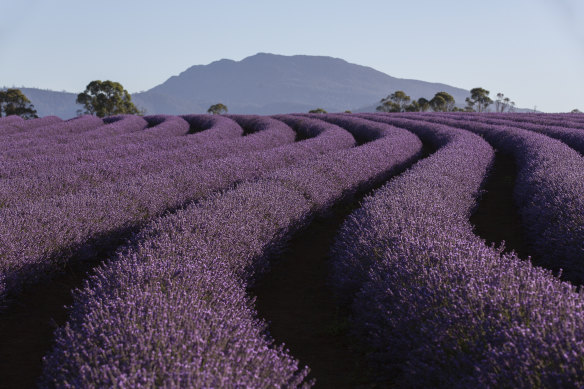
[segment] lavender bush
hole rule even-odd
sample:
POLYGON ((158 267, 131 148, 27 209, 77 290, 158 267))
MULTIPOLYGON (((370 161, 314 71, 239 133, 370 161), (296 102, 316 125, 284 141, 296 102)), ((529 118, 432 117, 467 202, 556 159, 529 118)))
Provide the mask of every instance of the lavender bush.
POLYGON ((583 155, 584 153, 584 125, 580 125, 576 123, 563 121, 559 122, 547 120, 541 120, 534 122, 519 119, 522 117, 512 119, 499 116, 471 114, 465 114, 461 115, 448 115, 448 118, 454 119, 469 120, 476 121, 481 123, 519 128, 540 133, 553 138, 560 140, 583 155))
MULTIPOLYGON (((70 163, 64 163, 63 159, 51 158, 32 172, 30 164, 24 164, 17 161, 6 175, 13 179, 0 182, 4 188, 0 202, 8 206, 26 199, 33 200, 67 194, 74 194, 87 189, 96 188, 105 183, 113 184, 124 181, 131 177, 143 176, 170 169, 179 169, 183 166, 197 164, 207 160, 233 155, 239 155, 257 150, 261 150, 292 142, 295 135, 292 129, 280 122, 264 120, 263 127, 256 127, 257 132, 249 136, 231 139, 221 138, 215 141, 208 136, 200 137, 203 132, 179 138, 168 148, 168 141, 161 142, 149 141, 150 152, 130 153, 125 149, 124 157, 112 159, 107 157, 111 149, 103 149, 90 156, 85 152, 82 162, 76 162, 78 155, 72 154, 65 156, 70 163), (60 177, 55 181, 55 176, 60 177)), ((170 123, 166 127, 185 133, 188 129, 188 123, 180 118, 175 118, 179 120, 166 120, 151 129, 157 129, 160 125, 170 123)))
MULTIPOLYGON (((145 128, 148 124, 142 117, 128 116, 99 127, 91 131, 86 131, 75 134, 65 134, 61 136, 54 134, 44 137, 31 136, 28 142, 32 143, 25 149, 12 152, 11 148, 16 148, 18 143, 27 140, 15 138, 17 143, 11 143, 14 139, 7 137, 2 137, 2 146, 7 151, 3 153, 3 172, 9 172, 10 167, 24 164, 30 169, 42 168, 43 164, 48 164, 60 162, 65 163, 73 163, 85 160, 92 149, 102 150, 118 146, 122 141, 122 137, 115 137, 116 132, 136 132, 145 128)), ((83 123, 87 120, 70 121, 72 125, 83 123)), ((130 139, 128 143, 135 143, 137 139, 130 139)), ((21 168, 21 175, 26 173, 26 169, 21 168)))
POLYGON ((43 117, 34 119, 20 121, 15 119, 6 119, 8 120, 7 124, 0 129, 0 135, 4 136, 5 135, 19 134, 22 135, 32 133, 41 133, 44 126, 49 126, 63 121, 61 119, 55 116, 47 116, 43 117))
MULTIPOLYGON (((584 128, 584 121, 581 116, 572 114, 544 114, 522 113, 495 113, 487 115, 489 117, 511 121, 518 123, 532 123, 540 125, 550 125, 571 128, 584 128)), ((464 115, 467 115, 477 117, 481 115, 469 114, 465 113, 464 115)))
POLYGON ((307 370, 269 336, 266 324, 258 315, 248 291, 260 277, 267 276, 272 261, 278 258, 291 236, 336 205, 389 180, 421 157, 421 140, 438 150, 374 193, 343 225, 332 251, 335 259, 332 282, 341 301, 352 305, 354 333, 367 344, 380 382, 407 387, 584 387, 583 296, 570 284, 562 282, 549 272, 486 244, 474 234, 469 220, 495 154, 491 146, 515 157, 519 171, 515 194, 531 247, 553 270, 561 266, 573 281, 584 276, 581 261, 584 257, 582 156, 550 135, 576 146, 584 122, 578 115, 502 114, 435 114, 346 114, 257 116, 253 115, 114 116, 102 119, 88 116, 66 121, 53 117, 25 121, 19 118, 0 118, 0 309, 5 308, 22 290, 42 279, 47 280, 75 261, 104 260, 75 293, 67 324, 56 331, 54 347, 45 357, 40 387, 308 387, 307 370))
POLYGON ((462 128, 479 134, 504 153, 511 155, 515 158, 518 169, 517 180, 514 191, 514 200, 518 207, 529 246, 537 256, 539 261, 554 270, 562 269, 566 278, 577 283, 584 283, 584 196, 584 157, 563 143, 543 135, 514 127, 484 124, 475 121, 453 120, 439 115, 413 116, 413 118, 421 118, 462 128))
MULTIPOLYGON (((160 172, 118 181, 70 194, 35 201, 21 202, 12 207, 0 208, 0 273, 5 279, 5 285, 0 285, 0 291, 16 293, 26 284, 35 283, 59 270, 71 259, 80 260, 96 255, 96 251, 115 246, 125 236, 121 232, 137 228, 153 217, 209 195, 215 191, 226 189, 241 181, 257 178, 269 171, 307 160, 334 150, 351 147, 354 143, 353 137, 337 126, 316 123, 310 132, 316 137, 287 145, 237 156, 219 159, 211 159, 199 164, 172 165, 160 172)), ((275 135, 269 136, 267 142, 261 136, 266 130, 246 137, 251 150, 261 149, 262 144, 269 148, 275 135)), ((236 153, 241 154, 246 150, 242 148, 236 153)))
MULTIPOLYGON (((118 252, 117 257, 100 268, 77 294, 69 323, 57 332, 57 346, 46 358, 43 386, 116 386, 267 387, 295 387, 311 383, 302 383, 307 371, 298 370, 297 363, 279 347, 274 347, 263 331, 265 324, 256 318, 252 300, 244 294, 246 287, 267 268, 268 260, 279 252, 291 234, 310 220, 315 213, 323 212, 349 192, 407 164, 420 152, 421 145, 418 139, 407 131, 386 127, 386 136, 363 146, 333 153, 280 170, 257 181, 242 184, 234 189, 154 221, 133 238, 132 243, 118 252)), ((281 118, 290 123, 311 120, 304 118, 281 118)))
POLYGON ((45 145, 49 144, 54 146, 66 142, 69 136, 71 135, 93 130, 104 124, 102 120, 94 116, 88 115, 84 116, 43 126, 38 131, 32 131, 10 135, 5 135, 0 146, 0 150, 3 151, 3 157, 7 157, 7 154, 13 158, 21 153, 26 152, 33 156, 38 145, 45 145))
POLYGON ((584 383, 584 343, 580 340, 584 334, 584 299, 571 284, 561 282, 549 273, 511 255, 505 255, 473 235, 468 218, 474 208, 476 195, 493 157, 493 150, 477 136, 444 126, 401 119, 400 123, 440 148, 437 152, 419 163, 365 200, 362 205, 344 224, 332 249, 335 260, 333 284, 346 301, 353 301, 354 321, 358 335, 369 343, 372 357, 378 364, 380 378, 390 378, 397 386, 461 388, 476 387, 582 387, 584 383), (444 136, 442 140, 436 139, 437 134, 444 136), (426 130, 432 136, 424 137, 426 130))
POLYGON ((0 117, 0 127, 3 127, 9 125, 13 123, 21 123, 25 120, 23 118, 17 115, 10 115, 8 116, 0 117))

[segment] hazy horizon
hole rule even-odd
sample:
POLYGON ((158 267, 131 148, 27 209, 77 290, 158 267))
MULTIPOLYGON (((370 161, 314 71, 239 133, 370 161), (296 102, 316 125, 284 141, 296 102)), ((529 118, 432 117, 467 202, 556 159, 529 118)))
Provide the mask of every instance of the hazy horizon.
POLYGON ((5 3, 0 18, 0 86, 30 87, 78 93, 93 79, 116 80, 132 93, 147 90, 194 65, 206 64, 222 59, 240 60, 260 52, 284 55, 319 55, 340 58, 352 63, 370 67, 394 77, 440 83, 466 89, 480 86, 490 91, 492 98, 501 91, 520 107, 556 112, 584 109, 584 29, 580 21, 584 19, 584 4, 575 0, 496 1, 486 4, 449 0, 434 2, 424 0, 415 4, 396 2, 366 1, 357 3, 352 1, 288 2, 249 1, 244 4, 176 1, 164 5, 151 1, 104 2, 89 4, 60 0, 48 4, 37 0, 5 3))

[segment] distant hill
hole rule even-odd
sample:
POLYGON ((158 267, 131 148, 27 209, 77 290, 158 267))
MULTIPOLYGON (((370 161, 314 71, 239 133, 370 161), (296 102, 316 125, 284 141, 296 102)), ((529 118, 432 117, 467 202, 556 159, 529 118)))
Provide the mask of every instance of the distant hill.
MULTIPOLYGON (((148 114, 163 113, 169 114, 204 113, 210 105, 220 102, 227 105, 230 113, 244 113, 269 114, 295 112, 304 112, 319 107, 331 112, 350 110, 357 112, 374 111, 380 99, 397 90, 403 90, 414 99, 421 97, 430 99, 436 92, 445 91, 453 96, 459 105, 463 107, 465 98, 469 96, 469 91, 444 84, 396 78, 368 67, 350 63, 338 58, 302 55, 288 56, 260 53, 238 61, 224 59, 205 65, 196 65, 145 92, 132 94, 132 99, 138 107, 146 109, 148 114)), ((21 88, 32 102, 40 115, 55 115, 65 118, 73 117, 81 106, 75 104, 76 93, 60 92, 30 88, 21 88)))
POLYGON ((55 115, 65 119, 71 118, 76 116, 76 111, 82 107, 76 104, 75 101, 78 94, 66 92, 58 92, 49 90, 33 88, 19 88, 32 103, 37 111, 38 115, 41 116, 55 115))
POLYGON ((227 105, 230 113, 248 113, 269 114, 291 112, 306 112, 311 109, 319 107, 331 112, 354 110, 377 103, 380 99, 397 90, 403 90, 413 98, 425 97, 430 99, 436 92, 447 91, 461 104, 469 95, 469 91, 443 84, 396 78, 368 67, 349 63, 344 60, 332 57, 299 55, 288 56, 260 53, 238 61, 224 59, 205 65, 195 65, 180 74, 147 91, 133 95, 136 102, 151 112, 175 114, 190 112, 205 112, 210 105, 219 102, 227 105))

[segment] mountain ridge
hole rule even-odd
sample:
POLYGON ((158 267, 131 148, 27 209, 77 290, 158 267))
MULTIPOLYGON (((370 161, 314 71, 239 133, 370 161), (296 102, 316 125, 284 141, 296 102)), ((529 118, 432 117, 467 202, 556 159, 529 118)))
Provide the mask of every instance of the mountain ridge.
MULTIPOLYGON (((395 78, 371 67, 351 63, 341 58, 307 55, 296 55, 288 56, 261 52, 238 61, 223 58, 205 65, 194 65, 146 91, 132 94, 133 102, 140 108, 144 108, 148 114, 171 114, 204 113, 210 105, 220 102, 227 106, 230 113, 265 114, 304 112, 319 107, 331 112, 371 110, 383 98, 397 90, 403 90, 413 99, 424 97, 430 100, 436 92, 443 91, 451 94, 460 106, 464 105, 464 99, 471 94, 468 90, 444 84, 411 79, 395 78)), ((40 115, 56 115, 64 118, 73 117, 81 106, 75 103, 76 93, 56 92, 32 88, 21 88, 33 103, 40 115)))

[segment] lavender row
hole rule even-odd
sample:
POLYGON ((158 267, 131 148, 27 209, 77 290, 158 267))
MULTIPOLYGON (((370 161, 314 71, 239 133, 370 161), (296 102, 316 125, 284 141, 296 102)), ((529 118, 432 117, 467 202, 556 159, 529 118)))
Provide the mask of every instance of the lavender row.
MULTIPOLYGON (((74 154, 82 154, 76 158, 83 158, 83 153, 91 150, 91 146, 90 142, 83 142, 83 139, 87 138, 89 133, 99 133, 105 135, 98 138, 101 144, 97 145, 99 149, 103 148, 103 144, 111 143, 114 139, 114 134, 109 133, 124 132, 136 132, 145 129, 148 124, 142 117, 126 115, 125 117, 115 117, 116 120, 96 128, 92 131, 82 131, 60 135, 54 135, 50 138, 33 136, 27 141, 22 139, 22 142, 30 142, 27 144, 23 144, 19 149, 16 144, 11 144, 9 139, 1 139, 0 144, 5 151, 2 152, 3 164, 9 163, 13 164, 20 161, 30 161, 31 167, 33 162, 42 163, 53 158, 58 158, 69 157, 74 154), (74 144, 79 141, 81 135, 83 137, 80 144, 75 148, 74 144), (13 152, 11 148, 17 148, 13 152)), ((73 119, 65 123, 75 124, 84 122, 77 119, 73 119)))
POLYGON ((429 387, 452 388, 485 387, 583 387, 584 380, 584 296, 576 292, 576 288, 553 277, 550 272, 535 267, 511 254, 503 254, 474 235, 468 218, 474 207, 481 183, 493 158, 493 151, 486 142, 473 134, 435 124, 401 121, 423 138, 422 130, 448 135, 443 143, 427 138, 441 149, 366 199, 344 224, 333 247, 334 267, 333 285, 338 285, 340 294, 352 303, 357 333, 367 340, 381 379, 390 379, 393 385, 416 388, 429 387))
POLYGON ((198 137, 201 142, 210 141, 225 140, 239 137, 243 135, 243 130, 237 122, 222 115, 204 115, 193 114, 180 116, 190 124, 190 132, 194 133, 198 133, 198 137))
POLYGON ((394 128, 386 124, 355 117, 351 115, 335 114, 328 114, 324 115, 320 114, 311 114, 309 115, 300 115, 305 117, 319 118, 340 126, 344 128, 350 128, 351 132, 357 141, 360 143, 385 137, 388 130, 394 128))
MULTIPOLYGON (((216 140, 240 137, 243 133, 243 129, 233 120, 223 117, 218 118, 210 122, 204 117, 209 115, 186 115, 187 122, 183 117, 164 115, 159 115, 155 117, 145 117, 152 122, 151 128, 144 118, 137 116, 124 115, 124 117, 116 117, 117 120, 97 129, 98 134, 83 133, 83 137, 70 137, 60 142, 64 145, 44 145, 42 150, 33 150, 35 155, 42 154, 36 159, 25 159, 26 163, 40 165, 48 163, 59 165, 61 161, 74 164, 75 158, 81 162, 87 162, 135 158, 135 154, 143 154, 158 151, 170 151, 179 147, 190 146, 192 142, 203 143, 211 138, 216 140), (213 131, 209 132, 205 135, 200 134, 205 130, 211 129, 207 124, 212 124, 213 131)), ((265 129, 270 123, 265 123, 260 126, 259 130, 265 129)), ((271 125, 279 125, 272 122, 271 125)))
POLYGON ((0 138, 0 150, 4 156, 8 152, 15 156, 20 152, 35 148, 38 144, 48 144, 57 145, 66 140, 68 136, 96 129, 104 124, 103 120, 97 117, 88 115, 61 122, 59 122, 44 126, 37 130, 9 135, 0 138))
MULTIPOLYGON (((309 386, 310 382, 303 382, 306 372, 298 369, 297 362, 265 335, 265 324, 259 319, 245 290, 266 268, 269 260, 281 250, 292 233, 309 222, 315 213, 321 212, 359 186, 367 184, 409 162, 421 149, 420 140, 405 131, 387 128, 386 137, 359 147, 323 156, 295 167, 281 170, 261 180, 242 184, 232 190, 155 221, 134 237, 134 242, 96 272, 76 295, 69 323, 56 333, 56 347, 45 359, 43 385, 48 386, 83 385, 142 387, 152 386, 213 387, 252 387, 257 388, 309 386)), ((310 122, 309 118, 287 117, 286 122, 310 122)))
MULTIPOLYGON (((446 207, 446 217, 452 219, 454 225, 468 222, 482 183, 493 161, 494 152, 488 144, 476 135, 444 125, 414 120, 370 114, 360 114, 359 117, 399 126, 413 132, 421 139, 439 150, 427 158, 419 162, 401 176, 393 180, 374 195, 387 191, 386 187, 401 187, 396 182, 406 181, 411 176, 413 180, 420 178, 420 194, 426 186, 436 189, 433 193, 420 195, 423 200, 436 205, 427 209, 431 216, 434 207, 446 207), (433 171, 436 171, 436 178, 432 177, 433 171), (451 169, 453 174, 447 175, 451 169), (457 181, 461 185, 454 185, 457 181)), ((349 250, 361 236, 357 222, 361 214, 365 214, 367 207, 362 207, 363 210, 357 210, 346 224, 353 227, 343 227, 343 232, 339 234, 334 251, 339 263, 336 267, 335 286, 343 303, 347 303, 359 289, 367 278, 371 262, 376 256, 375 252, 353 253, 349 250)), ((370 228, 385 228, 394 222, 390 220, 384 221, 378 220, 378 225, 370 228)), ((373 251, 382 252, 388 243, 381 239, 373 251)), ((407 203, 408 192, 400 192, 399 198, 407 203)), ((408 218, 408 211, 404 208, 400 218, 408 218)), ((414 193, 412 199, 413 204, 419 201, 418 194, 414 193)), ((417 211, 410 215, 414 221, 420 217, 417 211)), ((401 229, 409 228, 407 223, 402 226, 395 226, 401 229)), ((367 234, 367 240, 376 240, 367 234)), ((439 213, 436 218, 442 217, 439 213)), ((400 239, 398 234, 395 239, 400 239)))
MULTIPOLYGON (((72 259, 83 260, 92 257, 101 248, 115 247, 124 237, 123 231, 135 229, 157 215, 205 197, 215 191, 226 189, 241 181, 257 178, 269 171, 337 150, 350 147, 355 143, 350 134, 336 126, 316 122, 311 124, 305 135, 316 135, 313 138, 263 151, 220 159, 212 159, 199 164, 172 165, 163 171, 93 188, 69 195, 19 203, 13 207, 0 209, 0 274, 5 280, 5 284, 0 286, 0 292, 15 294, 24 286, 51 275, 72 259)), ((262 143, 262 138, 255 138, 258 143, 262 143)), ((253 122, 254 118, 244 119, 253 122)))
POLYGON ((514 200, 519 208, 523 227, 531 249, 541 263, 554 270, 562 269, 566 278, 578 283, 584 283, 584 157, 563 143, 540 134, 517 128, 484 124, 474 121, 452 120, 439 115, 417 115, 423 120, 428 120, 462 128, 481 135, 503 153, 513 155, 517 163, 518 171, 514 192, 514 200))
POLYGON ((558 124, 549 124, 549 121, 542 121, 535 123, 529 121, 517 120, 509 120, 505 118, 498 118, 488 114, 463 114, 459 115, 443 115, 451 119, 458 119, 468 121, 475 121, 481 123, 509 127, 519 128, 540 133, 559 140, 563 142, 580 153, 584 155, 584 125, 580 128, 576 125, 564 122, 562 126, 558 124))
MULTIPOLYGON (((0 201, 5 206, 12 206, 26 200, 42 199, 67 194, 73 194, 105 184, 114 184, 125 181, 130 177, 141 176, 200 163, 209 159, 240 155, 250 152, 272 148, 293 142, 295 137, 294 131, 284 123, 268 118, 256 119, 253 129, 258 132, 244 137, 229 139, 221 137, 217 140, 203 132, 183 137, 174 143, 175 147, 165 150, 161 144, 170 144, 167 140, 149 142, 152 152, 133 153, 118 159, 108 160, 108 148, 95 154, 95 160, 74 163, 76 156, 70 156, 71 162, 65 165, 62 160, 52 159, 31 172, 28 164, 18 164, 19 170, 13 170, 6 176, 11 177, 20 172, 22 176, 0 181, 3 189, 0 201)), ((180 126, 183 131, 189 124, 181 118, 179 122, 172 120, 170 126, 180 126)), ((219 129, 213 133, 223 134, 227 131, 219 129)), ((235 122, 231 121, 232 126, 237 126, 235 122)))
MULTIPOLYGON (((152 125, 149 124, 148 118, 131 115, 122 115, 105 119, 106 124, 89 131, 57 135, 46 138, 36 138, 32 140, 33 144, 24 145, 25 155, 19 158, 19 148, 10 154, 13 164, 23 161, 32 164, 41 164, 55 160, 54 165, 61 161, 66 163, 77 160, 84 161, 91 161, 106 151, 114 157, 120 158, 126 153, 134 151, 141 152, 140 146, 149 145, 154 140, 174 139, 180 135, 185 135, 188 130, 188 125, 179 117, 168 116, 161 120, 151 121, 152 125)), ((9 144, 3 147, 8 148, 9 144)))
MULTIPOLYGON (((13 151, 9 154, 13 159, 17 159, 22 151, 26 153, 20 159, 35 160, 31 157, 37 156, 40 163, 49 156, 68 159, 77 158, 84 160, 92 160, 95 153, 103 153, 105 149, 115 157, 120 158, 130 152, 138 153, 154 149, 150 143, 154 141, 160 142, 160 146, 166 149, 174 147, 176 142, 189 132, 189 125, 180 116, 158 115, 141 117, 133 115, 118 115, 104 118, 105 125, 88 130, 75 123, 82 123, 79 118, 64 122, 73 124, 73 131, 55 125, 54 131, 43 131, 43 137, 37 136, 16 143, 2 142, 0 146, 13 151)), ((86 120, 99 118, 88 115, 86 120)))
POLYGON ((38 133, 44 126, 48 126, 57 123, 62 122, 61 118, 54 116, 47 116, 45 117, 20 121, 11 119, 4 125, 0 126, 0 137, 5 137, 3 136, 19 133, 29 133, 27 132, 38 133))
POLYGON ((16 124, 21 123, 25 120, 23 118, 17 115, 8 115, 10 116, 0 117, 0 129, 1 131, 2 127, 9 126, 13 124, 16 124))
MULTIPOLYGON (((243 133, 241 127, 234 121, 223 116, 201 115, 186 115, 182 118, 164 115, 161 120, 149 122, 138 116, 126 115, 105 118, 107 125, 102 126, 93 131, 85 133, 81 136, 61 136, 52 142, 39 141, 39 146, 3 153, 4 158, 25 160, 32 170, 44 167, 48 162, 54 165, 96 161, 103 162, 107 160, 130 158, 154 151, 167 151, 183 146, 188 146, 191 142, 202 143, 208 140, 219 140, 240 137, 243 133), (156 135, 156 139, 148 139, 151 135, 156 135), (196 137, 187 136, 196 132, 196 137), (189 130, 184 120, 189 124, 189 130), (145 142, 140 139, 146 137, 145 142)), ((145 117, 149 119, 154 117, 145 117)))
MULTIPOLYGON (((485 117, 496 119, 511 121, 517 123, 525 123, 536 124, 544 126, 556 126, 563 127, 584 129, 584 115, 566 114, 552 114, 536 115, 529 113, 489 113, 485 117)), ((485 114, 462 113, 466 116, 477 117, 485 116, 485 114)))
MULTIPOLYGON (((172 122, 180 119, 176 117, 165 115, 140 116, 134 115, 117 115, 103 118, 105 125, 89 130, 73 128, 67 131, 62 131, 57 123, 39 128, 33 133, 19 133, 11 135, 8 139, 14 142, 32 140, 42 146, 46 143, 53 143, 67 142, 67 149, 62 151, 74 152, 80 149, 100 148, 108 142, 108 138, 119 136, 118 143, 146 142, 159 137, 166 137, 174 135, 183 135, 182 128, 173 134, 172 130, 177 126, 168 126, 168 121, 172 122)), ((75 118, 63 123, 76 122, 80 118, 75 118)), ((23 143, 23 147, 32 146, 23 143)), ((88 114, 85 118, 92 118, 88 114)))
POLYGON ((541 124, 547 124, 558 123, 562 125, 561 123, 568 123, 571 125, 578 125, 580 128, 584 123, 584 115, 582 114, 563 113, 559 114, 537 113, 511 113, 513 114, 505 113, 501 114, 496 112, 493 116, 518 121, 526 121, 541 124))

